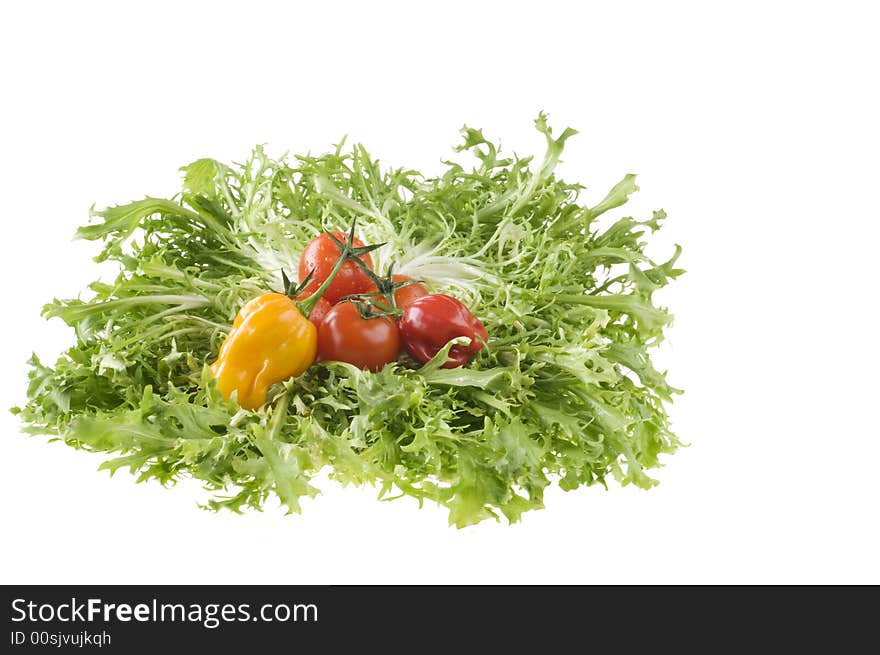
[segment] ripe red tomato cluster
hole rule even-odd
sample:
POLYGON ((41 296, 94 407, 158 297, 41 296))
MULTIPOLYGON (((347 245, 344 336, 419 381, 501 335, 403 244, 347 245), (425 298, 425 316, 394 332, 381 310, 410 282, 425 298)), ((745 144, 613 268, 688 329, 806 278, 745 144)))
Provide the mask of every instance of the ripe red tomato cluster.
MULTIPOLYGON (((318 329, 318 358, 327 361, 343 361, 374 372, 395 360, 402 349, 419 362, 425 363, 435 356, 446 343, 458 337, 470 338, 470 343, 454 345, 450 350, 448 360, 443 366, 449 368, 464 365, 482 348, 488 336, 484 326, 460 301, 448 295, 428 293, 424 285, 401 275, 393 275, 393 283, 411 282, 394 290, 395 306, 401 312, 397 321, 391 316, 364 317, 356 304, 343 298, 356 295, 378 293, 377 286, 355 261, 346 261, 308 317, 318 329)), ((339 247, 326 232, 310 241, 303 252, 299 266, 299 276, 302 281, 312 272, 312 280, 301 293, 300 298, 308 297, 325 281, 339 258, 339 247)), ((368 252, 359 257, 371 271, 374 264, 368 252)), ((334 236, 341 242, 347 235, 333 231, 334 236)), ((354 239, 354 247, 363 247, 361 240, 354 239)))

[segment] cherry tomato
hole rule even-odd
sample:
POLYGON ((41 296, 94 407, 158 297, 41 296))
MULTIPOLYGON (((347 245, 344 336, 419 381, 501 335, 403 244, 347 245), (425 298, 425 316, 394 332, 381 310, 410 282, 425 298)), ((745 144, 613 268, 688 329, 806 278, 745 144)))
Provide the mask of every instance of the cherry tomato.
POLYGON ((356 306, 349 302, 342 302, 332 308, 318 328, 318 354, 321 359, 327 361, 343 361, 364 369, 376 371, 396 359, 400 348, 400 334, 396 323, 387 316, 366 319, 361 316, 356 306))
MULTIPOLYGON (((329 312, 332 306, 323 296, 316 303, 312 309, 308 318, 316 327, 320 326, 323 320, 329 312)), ((305 300, 310 294, 303 292, 296 297, 296 300, 305 300)))
MULTIPOLYGON (((306 296, 317 290, 330 274, 339 257, 339 248, 326 232, 313 239, 308 243, 301 256, 298 272, 300 281, 304 280, 310 271, 314 270, 313 278, 303 291, 306 296)), ((372 282, 354 261, 345 261, 323 296, 332 306, 344 296, 363 292, 372 282)), ((372 270, 373 263, 369 253, 365 253, 359 258, 372 270)), ((344 242, 347 235, 341 232, 331 232, 338 239, 344 242)), ((355 238, 353 242, 354 247, 363 247, 363 242, 355 238)))
MULTIPOLYGON (((428 291, 423 284, 417 282, 407 285, 396 290, 394 296, 397 309, 403 309, 417 299, 424 296, 428 295, 428 291)), ((412 278, 404 275, 398 275, 394 274, 392 280, 396 283, 413 280, 412 278)), ((378 289, 372 282, 369 287, 364 293, 376 293, 378 289)), ((382 298, 377 298, 381 302, 382 298)))
POLYGON ((474 316, 466 306, 455 298, 442 294, 428 294, 414 301, 405 308, 399 323, 399 327, 404 346, 409 354, 419 362, 425 363, 435 356, 446 343, 457 337, 467 337, 471 339, 470 345, 453 345, 449 352, 449 361, 443 364, 443 368, 452 368, 464 365, 483 347, 483 342, 488 339, 487 331, 479 319, 474 316))

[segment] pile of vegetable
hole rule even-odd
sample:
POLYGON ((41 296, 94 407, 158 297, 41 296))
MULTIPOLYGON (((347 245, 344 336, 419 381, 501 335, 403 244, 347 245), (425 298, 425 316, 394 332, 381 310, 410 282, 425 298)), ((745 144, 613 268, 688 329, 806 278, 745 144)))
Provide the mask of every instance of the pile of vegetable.
POLYGON ((647 258, 645 236, 660 228, 666 213, 657 210, 649 220, 607 217, 637 189, 634 176, 627 175, 592 208, 578 200, 584 187, 559 180, 553 173, 571 128, 554 137, 543 114, 535 123, 548 142, 543 160, 505 156, 476 129, 464 128, 459 152, 471 153, 474 164, 446 162, 443 174, 432 178, 408 169, 383 169, 361 146, 273 160, 259 146, 242 166, 203 158, 183 168, 183 191, 172 199, 150 198, 92 213, 96 221, 76 232, 79 237, 104 242, 96 261, 117 261, 120 271, 114 282, 94 282, 86 299, 53 300, 43 311, 75 328, 76 342, 50 368, 32 356, 27 405, 18 409, 28 432, 55 435, 76 448, 112 454, 100 467, 114 472, 121 468, 167 485, 186 475, 204 482, 212 509, 260 508, 274 494, 291 511, 300 511, 300 498, 318 493, 311 480, 322 468, 342 484, 378 484, 381 498, 408 496, 445 505, 452 523, 460 527, 503 514, 510 522, 543 504, 544 489, 553 482, 566 490, 614 479, 646 488, 656 483, 645 471, 659 465, 658 455, 676 450, 665 407, 677 391, 651 363, 649 351, 661 341, 672 316, 653 302, 653 293, 683 272, 674 266, 680 249, 662 264, 647 258))

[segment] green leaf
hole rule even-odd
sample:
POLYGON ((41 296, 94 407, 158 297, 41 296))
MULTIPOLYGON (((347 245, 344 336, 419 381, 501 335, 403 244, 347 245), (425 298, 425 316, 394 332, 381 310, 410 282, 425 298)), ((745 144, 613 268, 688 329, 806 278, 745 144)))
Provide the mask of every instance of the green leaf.
POLYGON ((554 483, 567 491, 612 480, 647 488, 657 483, 648 474, 680 445, 671 429, 666 407, 678 391, 650 359, 672 321, 671 313, 654 302, 655 293, 681 275, 678 246, 668 259, 653 261, 644 251, 667 217, 661 209, 645 220, 614 213, 638 187, 628 174, 593 208, 579 200, 583 185, 560 180, 555 169, 575 130, 553 132, 543 112, 534 123, 546 146, 542 157, 505 154, 482 130, 464 126, 457 156, 434 178, 406 168, 384 168, 361 146, 340 144, 328 152, 273 159, 259 146, 242 165, 200 159, 184 167, 181 194, 169 199, 149 198, 95 212, 77 236, 102 242, 100 259, 116 263, 117 278, 93 283, 82 298, 53 300, 43 315, 63 319, 73 330, 71 345, 51 366, 31 357, 26 404, 13 409, 29 434, 48 434, 67 445, 104 455, 103 470, 130 470, 138 479, 170 485, 180 478, 194 478, 204 484, 209 509, 262 509, 274 497, 290 512, 301 512, 301 499, 318 493, 314 480, 322 471, 341 484, 376 485, 383 500, 404 496, 444 506, 452 525, 463 527, 488 519, 520 520, 525 512, 543 507, 544 489, 554 483), (382 246, 371 253, 377 271, 393 270, 462 300, 486 324, 489 342, 466 367, 442 369, 454 340, 421 368, 404 356, 375 373, 337 362, 319 362, 298 377, 272 387, 266 407, 248 412, 218 395, 209 369, 239 309, 254 297, 292 282, 278 272, 295 270, 304 244, 326 229, 344 229, 356 219, 359 238, 382 246))
POLYGON ((218 161, 211 159, 200 159, 180 169, 184 174, 183 186, 184 190, 192 194, 210 199, 216 198, 218 194, 217 180, 224 168, 218 161))

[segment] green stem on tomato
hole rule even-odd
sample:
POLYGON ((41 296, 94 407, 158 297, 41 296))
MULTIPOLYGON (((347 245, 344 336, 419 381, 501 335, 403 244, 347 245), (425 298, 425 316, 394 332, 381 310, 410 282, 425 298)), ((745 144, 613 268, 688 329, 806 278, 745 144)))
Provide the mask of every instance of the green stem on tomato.
MULTIPOLYGON (((394 313, 400 311, 396 304, 395 292, 400 288, 420 282, 417 280, 409 280, 401 282, 394 282, 393 270, 394 262, 389 263, 386 275, 382 277, 378 275, 373 271, 359 258, 355 258, 354 261, 377 288, 377 293, 365 294, 353 294, 356 296, 370 297, 371 302, 382 310, 388 310, 375 301, 376 296, 384 297, 387 299, 391 309, 388 313, 394 313)), ((399 313, 394 315, 399 317, 399 313)))
POLYGON ((329 287, 336 275, 342 267, 345 261, 348 261, 349 254, 347 246, 345 251, 341 254, 328 276, 315 292, 307 298, 301 301, 294 301, 300 312, 308 319, 314 307, 329 287))
MULTIPOLYGON (((327 233, 339 249, 340 254, 329 275, 314 293, 302 301, 295 301, 296 306, 307 319, 314 307, 327 290, 341 268, 346 261, 353 261, 361 265, 360 255, 367 253, 380 247, 385 243, 359 247, 354 247, 354 239, 356 220, 353 220, 345 242, 340 241, 334 237, 332 233, 327 233)), ((314 271, 312 271, 300 286, 304 287, 314 271)))
POLYGON ((337 261, 329 276, 315 292, 307 298, 301 301, 295 301, 296 306, 305 317, 309 317, 314 307, 327 290, 335 276, 341 268, 345 260, 342 256, 337 261))
POLYGON ((383 316, 392 316, 396 319, 399 319, 404 312, 392 302, 391 307, 380 302, 374 297, 370 297, 368 308, 370 310, 374 307, 379 309, 379 313, 367 311, 366 315, 362 313, 363 318, 371 318, 383 316))

